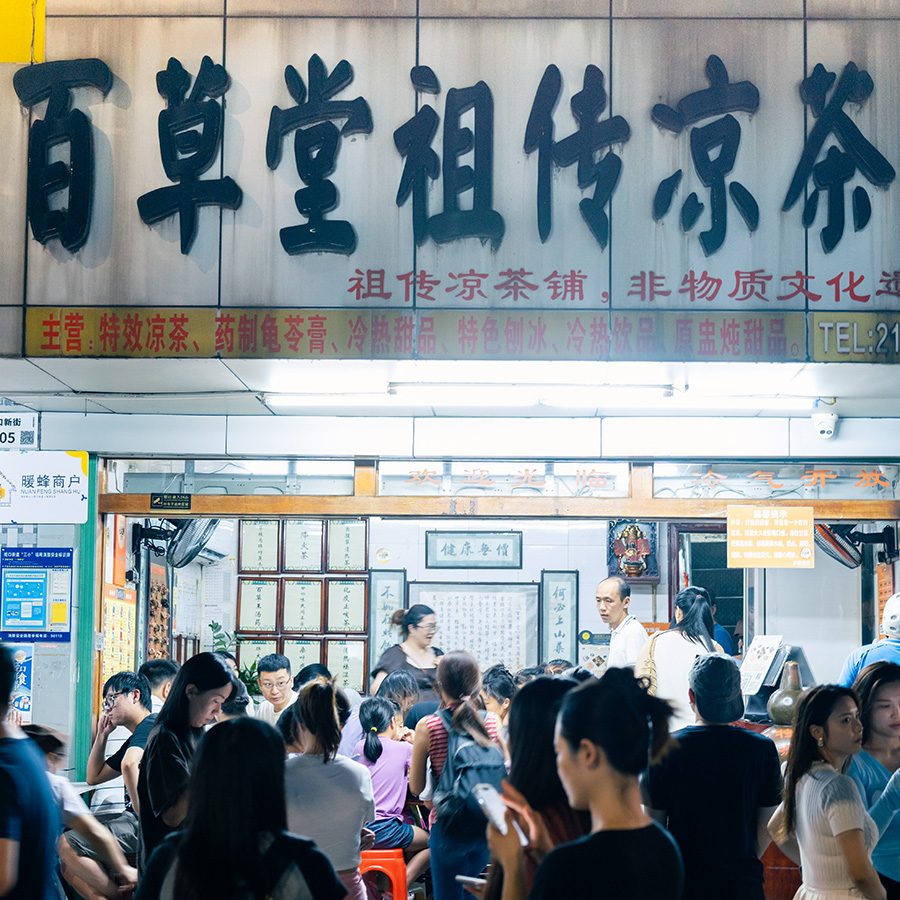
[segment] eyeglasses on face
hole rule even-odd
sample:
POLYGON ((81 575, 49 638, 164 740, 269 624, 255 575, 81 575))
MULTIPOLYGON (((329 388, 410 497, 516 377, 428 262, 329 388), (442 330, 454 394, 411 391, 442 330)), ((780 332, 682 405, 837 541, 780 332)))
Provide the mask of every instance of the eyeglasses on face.
POLYGON ((259 686, 265 690, 271 690, 276 689, 283 690, 291 684, 291 679, 287 678, 288 679, 281 679, 276 681, 264 680, 259 680, 259 686))
POLYGON ((116 703, 118 697, 123 695, 126 692, 114 692, 109 694, 105 697, 103 705, 104 709, 111 709, 116 703))

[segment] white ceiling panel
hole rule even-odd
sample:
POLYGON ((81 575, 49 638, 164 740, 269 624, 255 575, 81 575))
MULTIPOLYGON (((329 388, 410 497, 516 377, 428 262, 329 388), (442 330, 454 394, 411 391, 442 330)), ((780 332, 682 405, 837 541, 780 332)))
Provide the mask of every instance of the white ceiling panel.
POLYGON ((385 389, 390 376, 390 362, 374 360, 248 360, 229 360, 222 364, 229 368, 250 390, 277 393, 306 393, 321 390, 333 391, 338 387, 351 393, 363 390, 375 390, 380 382, 385 389))
POLYGON ((720 417, 644 418, 626 418, 616 417, 603 419, 603 456, 610 458, 685 458, 744 457, 789 457, 788 419, 730 418, 724 427, 720 417))
POLYGON ((59 380, 25 359, 0 359, 0 395, 7 395, 13 393, 28 391, 55 391, 66 390, 69 386, 63 380, 59 380))
POLYGON ((256 456, 260 455, 345 457, 350 456, 389 456, 410 457, 413 446, 413 419, 391 418, 315 417, 311 416, 291 417, 256 418, 251 421, 237 417, 228 418, 227 453, 233 456, 256 456))
POLYGON ((31 394, 22 396, 12 395, 7 395, 7 398, 20 405, 41 412, 107 413, 111 411, 99 402, 79 397, 68 395, 61 396, 52 394, 45 394, 39 395, 31 394))
POLYGON ((790 452, 792 456, 826 459, 841 457, 857 457, 865 459, 896 458, 900 452, 900 419, 846 419, 839 421, 834 437, 830 440, 824 440, 818 437, 810 419, 791 418, 790 423, 790 452))
POLYGON ((225 456, 226 417, 201 416, 177 418, 169 416, 132 416, 125 418, 111 414, 95 415, 77 415, 61 413, 45 413, 41 419, 41 449, 71 450, 76 449, 108 454, 137 455, 225 456))
POLYGON ((599 419, 579 419, 507 418, 475 419, 460 418, 456 419, 415 419, 415 457, 420 458, 486 458, 509 457, 514 459, 535 458, 597 458, 601 451, 601 423, 599 419))
POLYGON ((224 391, 241 391, 245 386, 217 359, 188 360, 170 359, 41 359, 40 367, 63 381, 73 389, 78 391, 132 393, 164 393, 224 391))
POLYGON ((212 394, 207 397, 131 397, 104 397, 98 400, 113 412, 123 414, 200 415, 235 415, 239 416, 272 415, 254 393, 246 392, 239 395, 221 395, 212 394))

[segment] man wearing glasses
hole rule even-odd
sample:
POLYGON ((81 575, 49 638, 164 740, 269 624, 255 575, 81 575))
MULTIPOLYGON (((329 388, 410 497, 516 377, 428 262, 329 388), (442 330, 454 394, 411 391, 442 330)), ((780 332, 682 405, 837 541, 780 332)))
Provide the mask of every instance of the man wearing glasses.
MULTIPOLYGON (((123 812, 105 816, 101 814, 97 818, 113 833, 125 855, 138 853, 138 799, 137 784, 140 764, 147 741, 156 721, 156 715, 151 713, 151 692, 149 682, 144 676, 128 671, 115 673, 105 684, 103 690, 104 701, 95 739, 88 756, 86 781, 97 786, 122 775, 125 787, 125 808, 123 812), (132 733, 129 739, 110 757, 106 757, 107 740, 117 726, 122 726, 132 733)), ((92 849, 71 831, 65 834, 78 855, 97 858, 92 849)))
POLYGON ((292 690, 291 663, 286 656, 277 653, 264 656, 258 661, 257 668, 258 683, 264 699, 255 712, 256 717, 274 726, 283 710, 292 704, 297 699, 297 693, 292 690))

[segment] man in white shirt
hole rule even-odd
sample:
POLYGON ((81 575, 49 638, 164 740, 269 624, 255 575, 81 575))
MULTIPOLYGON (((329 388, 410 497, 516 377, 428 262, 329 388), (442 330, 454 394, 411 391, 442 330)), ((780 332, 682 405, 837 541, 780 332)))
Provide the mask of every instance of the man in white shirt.
POLYGON ((257 677, 260 690, 264 698, 255 711, 255 716, 274 726, 282 712, 296 700, 297 693, 291 690, 292 684, 290 661, 285 656, 276 653, 263 656, 257 664, 257 677))
POLYGON ((623 578, 612 576, 600 582, 597 588, 596 597, 597 606, 600 617, 610 628, 610 649, 607 661, 607 667, 619 667, 634 666, 648 637, 645 629, 635 617, 629 614, 628 609, 630 602, 630 586, 623 578))

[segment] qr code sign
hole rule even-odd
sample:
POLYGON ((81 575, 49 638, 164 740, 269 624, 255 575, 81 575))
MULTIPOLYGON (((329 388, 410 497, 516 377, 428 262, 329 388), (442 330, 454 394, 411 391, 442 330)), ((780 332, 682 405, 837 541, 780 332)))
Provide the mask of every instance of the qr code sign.
POLYGON ((34 446, 35 442, 35 430, 22 430, 20 436, 20 446, 34 446))

